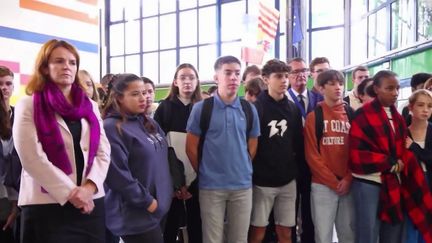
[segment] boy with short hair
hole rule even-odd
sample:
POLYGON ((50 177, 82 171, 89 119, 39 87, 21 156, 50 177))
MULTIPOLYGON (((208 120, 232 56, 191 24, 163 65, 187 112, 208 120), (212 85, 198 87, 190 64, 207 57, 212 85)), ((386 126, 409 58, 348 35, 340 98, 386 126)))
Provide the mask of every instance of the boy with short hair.
POLYGON ((312 173, 311 198, 311 208, 315 229, 315 243, 325 243, 332 242, 333 226, 335 223, 339 241, 346 243, 354 242, 354 213, 353 202, 350 190, 352 178, 351 172, 348 167, 349 154, 348 145, 348 138, 350 126, 349 117, 352 113, 351 108, 342 101, 344 88, 344 77, 339 71, 333 70, 329 70, 323 72, 318 75, 317 80, 320 90, 324 97, 324 101, 320 103, 314 111, 308 114, 305 123, 305 151, 306 159, 312 173))
POLYGON ((303 136, 302 131, 302 117, 299 110, 293 102, 289 101, 285 94, 289 83, 288 78, 289 68, 285 63, 276 59, 268 61, 263 67, 262 72, 264 81, 268 88, 260 93, 255 103, 260 121, 261 135, 258 140, 258 148, 256 156, 253 162, 253 203, 249 243, 262 242, 264 237, 270 213, 274 209, 275 228, 280 243, 292 243, 291 232, 296 223, 295 217, 296 199, 296 179, 298 172, 298 163, 304 160, 303 136))
POLYGON ((187 124, 186 153, 199 178, 199 199, 204 243, 223 242, 224 220, 227 219, 227 242, 246 242, 252 204, 252 160, 255 156, 258 140, 260 134, 258 117, 255 107, 246 101, 241 101, 237 94, 240 83, 240 61, 234 56, 224 56, 217 59, 214 66, 215 72, 214 78, 217 84, 217 91, 214 96, 194 104, 187 124), (213 104, 208 111, 212 114, 207 124, 207 128, 201 127, 202 114, 206 114, 205 109, 211 100, 213 104), (199 156, 198 147, 203 137, 201 156, 199 156), (245 109, 247 107, 250 112, 245 109))

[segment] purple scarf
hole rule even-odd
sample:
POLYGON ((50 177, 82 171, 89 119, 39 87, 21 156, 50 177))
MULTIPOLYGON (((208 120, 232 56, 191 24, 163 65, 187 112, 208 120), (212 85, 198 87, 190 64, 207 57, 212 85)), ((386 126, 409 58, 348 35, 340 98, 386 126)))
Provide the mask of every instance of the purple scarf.
POLYGON ((67 155, 64 142, 55 115, 57 113, 66 120, 71 121, 80 121, 81 118, 85 118, 90 124, 90 140, 88 161, 88 165, 86 169, 87 176, 91 168, 99 146, 100 134, 100 128, 98 120, 93 111, 91 102, 80 87, 73 82, 71 92, 73 105, 68 102, 58 87, 52 82, 46 82, 43 90, 39 92, 35 92, 33 100, 34 104, 34 119, 38 137, 44 151, 47 155, 49 161, 69 176, 72 172, 71 163, 67 155))

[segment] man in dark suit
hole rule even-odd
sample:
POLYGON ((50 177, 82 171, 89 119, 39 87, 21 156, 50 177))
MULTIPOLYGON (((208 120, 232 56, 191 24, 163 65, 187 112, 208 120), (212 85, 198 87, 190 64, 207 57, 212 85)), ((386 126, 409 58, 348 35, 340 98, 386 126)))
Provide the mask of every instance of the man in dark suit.
POLYGON ((319 102, 319 98, 317 94, 308 90, 306 86, 307 80, 309 74, 309 70, 306 65, 305 61, 301 58, 294 58, 288 62, 289 70, 290 70, 288 78, 290 83, 290 87, 287 92, 288 98, 295 103, 302 112, 303 120, 306 116, 306 114, 313 110, 318 102, 319 102))
MULTIPOLYGON (((290 87, 287 92, 288 99, 294 102, 301 112, 303 119, 303 124, 307 113, 313 111, 320 99, 319 94, 313 92, 307 89, 306 85, 309 74, 309 70, 305 62, 302 58, 294 58, 288 62, 290 87)), ((298 161, 299 175, 297 181, 297 204, 296 202, 297 210, 300 205, 301 215, 301 223, 302 233, 300 238, 302 242, 314 243, 314 227, 311 216, 310 199, 311 173, 306 161, 298 161)), ((295 227, 292 233, 293 237, 293 242, 296 242, 297 238, 295 227)), ((298 221, 296 225, 300 225, 298 221)))

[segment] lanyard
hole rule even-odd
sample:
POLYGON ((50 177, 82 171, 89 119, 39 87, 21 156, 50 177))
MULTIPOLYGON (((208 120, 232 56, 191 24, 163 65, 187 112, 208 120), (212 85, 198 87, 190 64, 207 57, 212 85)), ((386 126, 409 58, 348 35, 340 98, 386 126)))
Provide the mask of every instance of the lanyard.
MULTIPOLYGON (((306 112, 302 105, 299 102, 297 96, 293 93, 292 89, 289 89, 288 91, 293 100, 295 104, 300 110, 302 114, 303 118, 306 118, 307 113, 306 112)), ((310 103, 311 102, 308 102, 308 107, 310 103)))

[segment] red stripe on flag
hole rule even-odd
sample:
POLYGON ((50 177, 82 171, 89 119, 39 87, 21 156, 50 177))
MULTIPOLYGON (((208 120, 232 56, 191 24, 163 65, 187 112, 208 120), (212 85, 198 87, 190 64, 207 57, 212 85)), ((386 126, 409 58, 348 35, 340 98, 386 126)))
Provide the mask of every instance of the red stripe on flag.
POLYGON ((263 12, 259 11, 260 15, 259 13, 259 17, 263 18, 261 19, 267 22, 269 22, 269 24, 276 25, 276 27, 278 23, 278 19, 276 19, 268 15, 267 15, 263 12))
POLYGON ((269 29, 275 32, 277 31, 277 25, 276 27, 273 25, 271 25, 263 19, 260 17, 262 16, 258 17, 259 23, 260 24, 264 25, 265 26, 269 29))
POLYGON ((277 14, 277 12, 271 9, 266 6, 261 2, 259 2, 260 11, 261 9, 265 11, 269 14, 272 15, 273 18, 278 19, 279 19, 279 14, 277 14))
POLYGON ((276 25, 277 25, 279 18, 275 18, 272 16, 271 16, 260 10, 259 9, 259 14, 261 15, 258 15, 263 17, 270 22, 275 24, 276 25))
POLYGON ((275 33, 270 33, 263 25, 259 24, 258 23, 258 28, 262 30, 265 34, 274 39, 276 37, 275 33))

